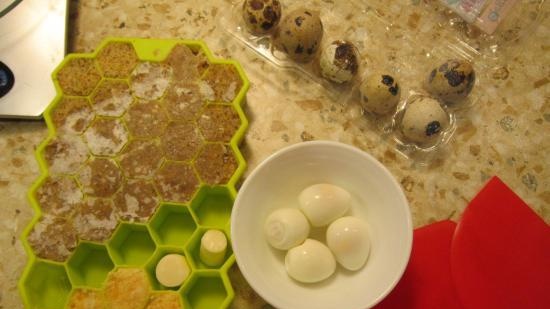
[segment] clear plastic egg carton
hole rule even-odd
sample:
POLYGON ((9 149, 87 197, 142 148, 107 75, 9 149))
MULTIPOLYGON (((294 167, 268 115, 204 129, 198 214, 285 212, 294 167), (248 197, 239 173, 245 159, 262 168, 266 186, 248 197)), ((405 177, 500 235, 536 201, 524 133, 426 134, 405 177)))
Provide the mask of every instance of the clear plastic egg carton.
MULTIPOLYGON (((285 14, 299 7, 318 12, 323 25, 322 43, 315 57, 307 63, 295 62, 275 47, 273 31, 265 35, 253 35, 246 27, 242 13, 244 1, 232 1, 232 8, 221 17, 220 23, 229 33, 279 68, 296 70, 322 85, 332 99, 342 104, 342 108, 354 125, 377 131, 400 152, 413 159, 428 162, 430 157, 451 140, 462 117, 466 117, 468 108, 474 106, 479 96, 476 86, 497 59, 502 59, 502 46, 507 46, 506 35, 500 35, 498 31, 491 35, 477 35, 476 41, 466 40, 466 35, 472 35, 472 30, 457 31, 456 16, 451 16, 433 1, 403 8, 398 5, 379 0, 366 1, 329 1, 317 0, 295 1, 282 1, 281 21, 285 18, 285 14), (441 107, 447 114, 448 125, 433 138, 426 142, 415 142, 403 136, 402 128, 403 114, 410 104, 422 96, 433 98, 439 102, 441 107), (330 81, 321 75, 319 61, 323 49, 335 40, 344 40, 354 43, 360 59, 358 74, 350 82, 339 84, 330 81), (429 93, 426 86, 431 74, 436 73, 449 59, 470 62, 475 72, 475 80, 468 76, 462 80, 472 89, 468 96, 450 99, 433 92, 429 93), (366 108, 360 90, 361 83, 371 75, 380 73, 392 76, 398 83, 400 91, 400 100, 393 112, 384 115, 376 114, 366 108), (397 15, 401 18, 409 18, 410 29, 404 29, 402 25, 391 21, 397 15), (414 10, 422 11, 426 18, 414 14, 414 10), (418 19, 409 17, 409 8, 418 19)), ((522 1, 520 13, 514 15, 515 20, 523 20, 526 14, 535 21, 525 21, 522 29, 526 31, 536 24, 540 7, 531 3, 525 6, 522 1)), ((508 33, 507 26, 503 24, 504 33, 508 33)), ((462 24, 463 29, 469 29, 462 24)))
MULTIPOLYGON (((285 69, 296 69, 310 78, 328 88, 332 93, 336 94, 347 93, 356 79, 349 83, 338 84, 329 81, 322 77, 320 72, 319 61, 320 51, 334 40, 338 40, 351 41, 353 34, 357 29, 345 23, 341 23, 342 20, 346 20, 346 15, 357 10, 357 6, 356 1, 343 1, 336 6, 339 9, 335 10, 324 9, 328 5, 319 0, 293 1, 280 1, 282 5, 282 15, 281 20, 285 18, 285 14, 295 9, 303 7, 320 13, 320 17, 323 23, 323 37, 318 51, 312 60, 305 63, 298 63, 287 57, 285 53, 275 48, 273 44, 272 34, 258 35, 251 34, 244 25, 242 14, 243 1, 233 0, 231 10, 226 12, 220 20, 225 29, 238 39, 257 52, 262 56, 278 67, 285 69)), ((363 46, 357 44, 357 42, 354 42, 360 54, 359 61, 359 72, 356 76, 360 76, 365 67, 368 60, 363 46)), ((364 11, 364 7, 360 10, 364 11)))
MULTIPOLYGON (((515 56, 507 52, 512 45, 518 45, 518 40, 530 35, 543 19, 543 6, 547 4, 545 0, 532 0, 528 1, 510 0, 438 0, 436 1, 416 1, 414 8, 427 13, 426 18, 433 21, 436 29, 430 29, 422 24, 416 31, 412 31, 412 35, 428 35, 432 32, 441 30, 445 33, 443 37, 438 38, 438 44, 440 48, 447 48, 453 50, 472 62, 484 58, 485 68, 492 66, 501 65, 510 57, 515 56)), ((371 0, 371 4, 381 8, 385 2, 380 0, 371 0)))
POLYGON ((223 265, 211 268, 200 261, 199 250, 202 235, 209 229, 221 230, 230 240, 229 220, 236 193, 235 184, 243 174, 246 164, 238 147, 249 124, 242 109, 249 83, 239 64, 232 60, 215 59, 201 41, 138 39, 107 39, 91 54, 69 54, 52 74, 58 94, 44 114, 50 136, 35 150, 42 174, 29 192, 29 198, 36 215, 21 237, 30 260, 18 284, 26 308, 81 308, 86 303, 104 304, 105 308, 164 308, 171 303, 176 308, 211 309, 228 307, 234 295, 227 273, 235 258, 229 245, 223 265), (163 287, 154 275, 157 263, 165 254, 175 253, 185 256, 192 273, 181 286, 174 288, 163 287))

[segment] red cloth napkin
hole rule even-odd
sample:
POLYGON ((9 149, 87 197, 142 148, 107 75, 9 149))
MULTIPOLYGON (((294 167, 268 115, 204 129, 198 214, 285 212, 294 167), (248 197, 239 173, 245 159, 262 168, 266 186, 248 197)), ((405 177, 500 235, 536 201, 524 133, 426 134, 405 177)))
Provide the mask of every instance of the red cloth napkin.
POLYGON ((494 177, 472 201, 464 212, 456 230, 451 249, 451 268, 458 296, 466 309, 486 309, 490 308, 507 309, 537 309, 550 308, 550 227, 498 178, 494 177))
POLYGON ((413 247, 408 266, 401 280, 387 298, 374 308, 381 309, 399 308, 404 309, 459 309, 537 309, 550 308, 550 227, 498 178, 494 176, 466 208, 458 226, 451 221, 442 221, 414 230, 413 247))
POLYGON ((447 220, 416 229, 413 235, 413 246, 410 259, 406 270, 400 281, 391 293, 379 304, 374 308, 381 309, 429 309, 433 308, 460 309, 451 277, 450 255, 452 238, 457 223, 447 220))

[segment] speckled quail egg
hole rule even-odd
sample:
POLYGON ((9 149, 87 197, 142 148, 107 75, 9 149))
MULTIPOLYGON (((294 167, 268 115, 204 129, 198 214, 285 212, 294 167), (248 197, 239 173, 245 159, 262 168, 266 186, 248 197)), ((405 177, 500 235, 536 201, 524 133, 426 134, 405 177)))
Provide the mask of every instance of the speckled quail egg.
POLYGON ((317 240, 311 239, 306 239, 302 245, 293 248, 288 251, 285 257, 285 267, 289 276, 297 281, 305 283, 315 283, 326 279, 332 275, 336 268, 336 261, 333 255, 327 246, 317 240))
POLYGON ((357 73, 359 65, 359 58, 356 47, 350 42, 337 40, 333 42, 324 49, 320 58, 320 62, 321 74, 326 78, 337 83, 342 83, 350 81, 357 73))
POLYGON ((322 183, 312 185, 304 189, 299 196, 299 200, 300 208, 313 227, 319 227, 327 225, 336 219, 344 215, 349 210, 351 203, 351 195, 347 191, 340 187, 335 185, 322 183))
POLYGON ((466 97, 471 91, 475 83, 475 73, 471 63, 461 60, 448 60, 437 68, 433 69, 426 80, 426 89, 433 95, 447 101, 454 101, 466 97))
POLYGON ((299 62, 309 62, 315 55, 320 46, 323 34, 323 26, 318 12, 308 9, 300 8, 291 12, 283 19, 274 36, 274 44, 278 49, 283 51, 292 59, 299 62))
POLYGON ((449 125, 449 116, 437 100, 426 96, 422 96, 415 99, 408 104, 407 105, 402 119, 401 128, 402 134, 409 140, 421 144, 433 143, 439 137, 441 132, 445 131, 449 125))
POLYGON ((308 220, 300 210, 293 208, 282 208, 276 210, 269 215, 266 220, 264 226, 264 233, 269 244, 276 249, 287 250, 304 242, 304 241, 309 235, 310 228, 308 220))
POLYGON ((337 219, 330 224, 326 232, 327 245, 335 257, 337 262, 343 267, 349 270, 355 271, 363 267, 367 261, 370 251, 370 240, 369 238, 367 224, 359 218, 348 216, 337 219))
POLYGON ((373 72, 366 77, 361 83, 359 88, 361 95, 361 101, 364 109, 369 112, 381 115, 394 111, 400 99, 400 88, 396 79, 391 75, 381 72, 373 72))
POLYGON ((275 28, 279 22, 281 17, 281 3, 277 0, 246 0, 243 5, 242 11, 245 24, 247 29, 254 34, 264 34, 269 32, 275 28))

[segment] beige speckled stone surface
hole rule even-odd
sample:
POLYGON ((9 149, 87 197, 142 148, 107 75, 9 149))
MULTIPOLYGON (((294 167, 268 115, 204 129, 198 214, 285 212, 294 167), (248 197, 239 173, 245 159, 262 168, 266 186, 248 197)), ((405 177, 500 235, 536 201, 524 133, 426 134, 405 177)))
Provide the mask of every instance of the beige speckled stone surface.
MULTIPOLYGON (((358 117, 355 110, 332 99, 321 86, 295 72, 278 69, 232 38, 219 24, 220 17, 231 5, 230 1, 216 0, 204 1, 165 0, 143 1, 117 0, 71 1, 69 38, 72 51, 91 52, 106 36, 203 39, 217 56, 237 59, 243 66, 251 82, 246 109, 251 124, 243 148, 250 170, 270 154, 285 146, 307 140, 330 139, 352 144, 370 153, 386 165, 403 186, 408 198, 416 227, 443 219, 458 219, 468 202, 492 175, 498 175, 546 221, 550 223, 550 35, 550 24, 548 18, 529 36, 507 47, 501 60, 496 62, 476 58, 476 68, 487 68, 478 74, 479 80, 475 90, 476 103, 459 115, 457 130, 452 141, 426 166, 409 159, 396 150, 386 137, 381 137, 363 117, 358 117)), ((3 201, 0 222, 0 308, 22 308, 16 286, 18 278, 26 262, 25 254, 18 237, 33 215, 26 197, 27 190, 39 173, 32 151, 47 134, 45 124, 40 121, 0 121, 0 195, 3 201)), ((381 53, 367 56, 375 63, 398 59, 407 64, 434 50, 434 45, 445 36, 430 12, 405 0, 399 0, 386 7, 379 6, 378 13, 393 22, 391 35, 371 34, 386 39, 383 46, 370 46, 381 53), (399 38, 420 31, 415 45, 399 46, 399 38)), ((235 266, 231 272, 236 294, 233 309, 264 308, 268 305, 250 290, 235 266)), ((349 19, 358 34, 378 27, 366 29, 351 15, 349 19)), ((329 10, 338 6, 338 1, 316 1, 329 10)), ((414 85, 411 73, 403 72, 402 84, 414 85)), ((542 15, 549 15, 547 4, 542 15)))

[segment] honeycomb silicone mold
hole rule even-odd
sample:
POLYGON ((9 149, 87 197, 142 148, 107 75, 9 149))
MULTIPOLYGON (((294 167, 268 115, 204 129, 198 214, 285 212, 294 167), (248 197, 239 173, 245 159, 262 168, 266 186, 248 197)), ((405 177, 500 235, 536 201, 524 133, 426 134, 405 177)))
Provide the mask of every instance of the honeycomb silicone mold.
POLYGON ((91 54, 69 54, 51 75, 58 94, 44 113, 50 136, 37 148, 36 155, 42 174, 29 191, 29 199, 36 215, 21 237, 30 259, 18 284, 26 308, 78 308, 91 303, 111 308, 155 308, 220 309, 228 307, 234 296, 227 272, 235 260, 230 245, 223 265, 211 268, 201 263, 199 256, 200 237, 209 229, 219 229, 228 236, 231 208, 236 195, 235 184, 243 174, 246 164, 238 147, 249 124, 241 107, 250 84, 236 61, 215 59, 203 43, 198 41, 139 39, 107 39, 91 54), (180 287, 171 288, 163 287, 155 277, 155 265, 164 255, 172 253, 184 255, 191 269, 190 275, 180 287))

